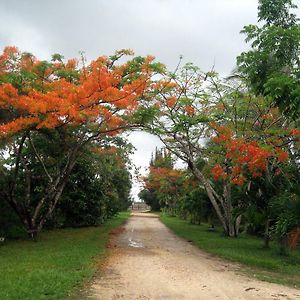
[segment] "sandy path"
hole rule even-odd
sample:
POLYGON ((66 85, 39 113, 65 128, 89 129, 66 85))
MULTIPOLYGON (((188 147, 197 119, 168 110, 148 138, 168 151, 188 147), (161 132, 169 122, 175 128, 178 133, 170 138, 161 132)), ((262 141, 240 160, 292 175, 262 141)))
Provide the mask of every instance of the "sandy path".
POLYGON ((175 235, 161 223, 154 214, 134 213, 125 226, 125 230, 112 242, 112 252, 104 266, 100 277, 96 278, 89 289, 81 299, 128 299, 132 300, 139 299, 143 300, 148 299, 186 299, 190 300, 194 299, 209 300, 215 299, 224 300, 247 299, 251 300, 276 299, 300 299, 300 291, 279 285, 257 281, 235 273, 237 266, 212 257, 175 235))

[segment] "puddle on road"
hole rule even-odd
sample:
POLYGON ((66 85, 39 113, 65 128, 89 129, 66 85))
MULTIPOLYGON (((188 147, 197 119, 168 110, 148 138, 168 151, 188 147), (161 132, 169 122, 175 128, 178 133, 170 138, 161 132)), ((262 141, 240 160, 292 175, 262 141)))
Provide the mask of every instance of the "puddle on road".
POLYGON ((129 247, 140 248, 144 248, 144 246, 142 242, 131 240, 133 239, 129 239, 128 247, 129 245, 129 247))
POLYGON ((143 243, 137 240, 133 240, 132 237, 134 233, 134 227, 132 227, 131 230, 131 235, 128 240, 129 241, 128 244, 129 247, 140 248, 144 248, 144 247, 143 243))

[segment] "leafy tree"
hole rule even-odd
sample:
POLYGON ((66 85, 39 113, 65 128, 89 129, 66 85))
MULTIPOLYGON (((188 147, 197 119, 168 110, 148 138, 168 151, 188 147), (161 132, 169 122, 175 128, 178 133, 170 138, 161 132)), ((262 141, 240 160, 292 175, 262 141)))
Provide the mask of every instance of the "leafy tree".
POLYGON ((126 166, 124 155, 118 148, 104 148, 104 149, 92 147, 90 151, 86 151, 77 161, 73 171, 66 186, 64 193, 58 206, 58 211, 56 219, 61 220, 63 226, 86 226, 95 225, 103 223, 106 219, 111 217, 121 210, 127 209, 130 203, 131 176, 126 166))
POLYGON ((139 196, 146 204, 150 206, 152 210, 159 211, 161 207, 165 206, 164 200, 160 199, 159 190, 154 187, 154 182, 150 183, 154 179, 152 175, 153 171, 158 169, 167 171, 173 169, 174 165, 173 159, 171 155, 165 148, 161 149, 156 148, 154 154, 152 153, 149 169, 150 172, 148 176, 144 178, 144 181, 149 184, 146 184, 146 188, 140 191, 139 196))
POLYGON ((145 185, 147 192, 141 193, 148 196, 156 196, 150 200, 154 200, 154 205, 157 201, 160 206, 165 206, 171 214, 175 214, 176 201, 180 193, 181 179, 180 177, 181 173, 173 168, 173 161, 170 153, 169 153, 164 149, 160 150, 156 149, 154 158, 151 159, 150 164, 149 171, 149 175, 144 178, 145 185))
POLYGON ((144 179, 145 185, 145 189, 142 190, 139 195, 144 201, 154 209, 160 209, 162 206, 170 215, 178 215, 185 219, 189 218, 192 223, 200 223, 202 219, 208 219, 211 215, 211 208, 208 202, 207 196, 203 188, 199 188, 192 174, 187 170, 180 170, 174 169, 173 159, 170 152, 164 148, 160 150, 156 149, 156 150, 150 161, 149 174, 144 179))
POLYGON ((167 74, 160 82, 156 82, 153 86, 153 94, 156 100, 149 104, 145 104, 150 113, 156 110, 156 114, 152 115, 152 122, 147 123, 147 129, 159 137, 166 146, 166 148, 187 164, 200 185, 205 189, 219 220, 223 227, 225 234, 231 236, 236 236, 238 232, 239 222, 239 217, 235 220, 232 214, 232 205, 230 195, 225 188, 224 192, 218 193, 210 179, 210 175, 203 171, 203 166, 198 166, 199 158, 207 160, 208 151, 205 155, 205 145, 208 140, 213 134, 212 130, 209 124, 214 118, 212 111, 215 102, 218 102, 220 97, 219 92, 210 92, 214 85, 209 84, 209 79, 216 75, 212 72, 206 74, 202 73, 197 67, 191 64, 187 64, 176 72, 167 74))
POLYGON ((179 201, 179 214, 185 219, 190 219, 191 224, 200 224, 204 220, 209 222, 213 225, 214 214, 213 213, 213 209, 205 191, 203 188, 199 187, 190 186, 187 192, 183 194, 179 201))
POLYGON ((272 207, 273 213, 276 217, 275 220, 275 224, 273 228, 273 233, 275 237, 278 241, 280 245, 280 250, 282 254, 286 254, 287 245, 292 249, 295 249, 300 238, 300 201, 299 184, 299 180, 297 186, 294 186, 289 189, 287 188, 280 193, 275 196, 272 202, 272 207))
POLYGON ((77 159, 84 150, 85 146, 94 141, 102 142, 107 137, 115 136, 127 128, 138 126, 131 120, 131 116, 139 109, 139 100, 148 86, 150 77, 161 67, 150 57, 137 57, 121 65, 117 65, 117 59, 132 52, 123 50, 110 57, 100 57, 88 65, 79 66, 78 60, 70 60, 65 63, 60 55, 54 55, 51 62, 37 60, 32 54, 20 53, 15 47, 6 47, 0 58, 0 105, 4 120, 0 128, 0 132, 3 150, 10 155, 1 168, 2 173, 5 177, 1 198, 6 200, 16 212, 32 239, 41 230, 45 222, 52 214, 59 201, 68 179, 76 163, 77 159), (43 151, 36 142, 40 139, 48 139, 46 145, 55 149, 56 144, 51 144, 51 135, 56 137, 59 142, 60 157, 54 165, 49 157, 41 155, 43 151), (32 197, 33 191, 31 186, 37 176, 42 176, 39 197, 32 197), (39 163, 38 175, 31 172, 31 165, 39 163), (20 181, 26 182, 26 192, 19 190, 18 185, 20 181))
MULTIPOLYGON (((278 106, 283 113, 294 121, 297 127, 300 113, 299 82, 300 27, 299 20, 292 10, 298 7, 290 0, 259 0, 258 15, 259 26, 253 25, 245 26, 242 33, 246 34, 246 42, 251 42, 251 50, 243 53, 237 58, 238 66, 238 70, 247 83, 249 89, 259 96, 264 96, 264 101, 269 105, 274 107, 278 106)), ((292 186, 299 185, 299 130, 295 128, 285 150, 289 155, 289 162, 290 166, 289 171, 285 173, 286 176, 282 183, 278 185, 278 180, 269 176, 258 185, 256 192, 260 191, 258 195, 262 195, 261 190, 265 190, 264 194, 269 201, 262 201, 267 205, 264 207, 275 223, 273 232, 277 237, 280 231, 282 244, 288 240, 289 230, 293 230, 291 223, 287 221, 294 218, 291 210, 287 209, 286 200, 291 198, 295 198, 292 186), (279 214, 279 210, 274 211, 273 207, 281 207, 285 213, 279 214), (290 224, 289 226, 282 226, 279 224, 290 224), (275 192, 272 196, 270 194, 272 190, 275 192), (286 195, 285 199, 279 195, 286 195)), ((268 231, 266 231, 266 246, 268 242, 268 231)), ((284 133, 278 136, 282 137, 284 133)))
POLYGON ((149 131, 157 135, 165 144, 168 149, 186 163, 197 179, 200 186, 204 187, 226 235, 233 236, 238 235, 241 215, 237 214, 242 203, 236 195, 238 186, 242 186, 253 177, 261 176, 267 170, 268 160, 273 161, 271 174, 280 172, 277 166, 289 160, 289 152, 293 152, 291 158, 298 151, 290 151, 291 147, 297 147, 299 140, 299 130, 290 126, 288 122, 271 103, 266 102, 264 98, 251 95, 241 81, 221 81, 213 71, 205 74, 192 64, 188 64, 177 72, 168 74, 159 82, 154 83, 153 92, 157 100, 149 108, 150 112, 156 109, 157 113, 147 125, 149 131), (198 165, 199 158, 207 162, 205 168, 198 165), (211 181, 212 174, 216 183, 211 181))
POLYGON ((297 16, 290 11, 296 7, 291 0, 260 0, 258 8, 258 19, 262 24, 261 26, 253 25, 244 26, 242 33, 246 34, 246 42, 251 42, 251 50, 243 53, 237 58, 239 72, 243 75, 249 84, 249 86, 256 94, 265 96, 272 102, 279 106, 284 113, 295 119, 299 119, 300 109, 299 70, 300 64, 299 60, 300 48, 300 27, 297 16))
POLYGON ((216 153, 217 163, 212 170, 215 180, 226 182, 231 181, 234 185, 242 187, 231 194, 240 194, 239 210, 243 207, 255 211, 261 215, 260 224, 265 226, 264 234, 265 238, 265 245, 268 246, 271 224, 276 222, 277 216, 271 209, 273 198, 286 190, 286 186, 299 183, 299 171, 298 167, 292 167, 295 157, 299 157, 299 142, 298 129, 289 126, 293 125, 284 116, 280 114, 279 110, 262 97, 256 97, 248 93, 235 93, 230 96, 222 99, 222 111, 218 112, 219 123, 223 125, 211 124, 216 131, 216 135, 211 139, 217 146, 209 148, 210 153, 216 153))
POLYGON ((158 197, 155 190, 151 188, 145 188, 140 191, 138 195, 140 199, 142 199, 145 203, 151 207, 151 210, 156 211, 160 211, 160 210, 162 206, 158 197))

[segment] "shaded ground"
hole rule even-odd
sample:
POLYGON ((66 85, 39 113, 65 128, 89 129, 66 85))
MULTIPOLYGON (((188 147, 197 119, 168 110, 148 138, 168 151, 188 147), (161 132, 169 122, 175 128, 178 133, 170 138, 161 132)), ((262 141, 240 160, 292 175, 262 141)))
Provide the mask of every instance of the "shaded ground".
POLYGON ((226 300, 243 299, 247 300, 284 299, 300 299, 300 291, 295 289, 279 285, 263 282, 237 274, 238 265, 221 260, 203 252, 186 241, 176 236, 159 221, 157 216, 153 214, 134 213, 120 234, 110 241, 110 245, 112 249, 111 254, 102 268, 101 275, 94 280, 88 290, 81 295, 80 299, 104 300, 109 299, 142 299, 186 299, 190 300, 195 299, 208 300, 215 299, 226 300))

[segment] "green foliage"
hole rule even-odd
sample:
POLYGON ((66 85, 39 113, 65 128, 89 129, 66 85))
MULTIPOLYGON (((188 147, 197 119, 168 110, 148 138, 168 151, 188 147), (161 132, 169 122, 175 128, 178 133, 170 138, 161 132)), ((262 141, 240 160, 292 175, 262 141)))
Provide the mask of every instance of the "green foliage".
POLYGON ((64 78, 68 81, 73 82, 79 80, 80 76, 79 72, 76 70, 59 70, 54 72, 54 74, 60 78, 64 78))
POLYGON ((54 220, 56 226, 70 227, 92 226, 104 223, 107 219, 112 217, 121 210, 126 210, 130 203, 129 195, 131 186, 131 177, 128 171, 124 165, 119 166, 113 156, 105 155, 97 155, 90 153, 85 153, 85 155, 78 160, 67 184, 56 214, 54 220))
POLYGON ((203 188, 197 187, 199 188, 190 188, 189 192, 183 195, 179 200, 177 205, 178 215, 184 218, 189 220, 193 224, 199 224, 203 221, 211 221, 214 217, 213 209, 210 202, 206 192, 203 188))
MULTIPOLYGON (((121 210, 126 210, 130 204, 131 175, 127 169, 128 154, 131 150, 130 146, 119 138, 114 138, 106 141, 106 146, 99 145, 95 142, 85 147, 78 157, 77 161, 66 185, 65 190, 61 197, 57 210, 52 218, 48 217, 46 224, 46 228, 61 227, 71 227, 89 226, 101 224, 121 210), (113 142, 118 148, 110 148, 113 142)), ((43 197, 48 187, 48 177, 45 173, 44 166, 50 176, 59 172, 67 157, 66 144, 72 144, 73 139, 69 132, 62 128, 57 130, 44 130, 42 135, 31 135, 32 145, 30 143, 24 145, 24 151, 26 159, 26 165, 22 162, 20 167, 22 171, 17 181, 16 200, 20 206, 25 208, 30 212, 34 211, 39 199, 43 197), (32 144, 38 150, 39 156, 43 158, 44 168, 33 151, 32 144), (30 173, 30 179, 25 175, 30 173)), ((14 157, 2 157, 1 164, 2 176, 0 180, 2 203, 1 234, 8 238, 14 238, 22 236, 23 230, 15 212, 4 203, 7 186, 7 180, 14 175, 14 169, 6 166, 13 166, 14 157)), ((45 203, 44 210, 49 206, 45 203)))
POLYGON ((26 232, 21 223, 18 217, 14 211, 8 206, 6 202, 3 201, 1 206, 0 215, 0 237, 4 237, 7 239, 13 239, 22 238, 26 237, 26 232))
POLYGON ((289 13, 289 9, 297 8, 297 6, 293 4, 292 0, 260 0, 258 9, 259 11, 258 15, 259 21, 264 21, 269 25, 274 24, 272 25, 282 26, 286 25, 287 26, 294 25, 296 22, 296 15, 294 14, 289 13))
POLYGON ((148 107, 144 107, 142 106, 133 114, 132 119, 131 119, 133 123, 140 124, 146 124, 152 121, 155 115, 159 112, 159 108, 155 106, 148 107))
POLYGON ((264 87, 266 92, 268 96, 275 100, 280 109, 284 111, 288 105, 290 111, 296 111, 294 112, 300 111, 300 93, 299 80, 290 76, 284 74, 280 74, 277 76, 269 79, 266 83, 264 87))
POLYGON ((77 161, 73 171, 68 181, 58 209, 59 209, 56 218, 58 225, 75 227, 82 226, 90 226, 104 223, 109 218, 115 215, 118 211, 127 209, 130 204, 131 177, 121 157, 116 156, 113 154, 96 154, 87 150, 77 161))
POLYGON ((91 152, 87 150, 78 160, 67 184, 59 206, 59 210, 58 219, 64 218, 63 226, 89 226, 103 223, 121 210, 126 210, 130 204, 131 175, 127 169, 125 162, 126 158, 115 154, 105 153, 105 151, 101 154, 91 152))
POLYGON ((253 25, 244 26, 242 33, 246 34, 246 42, 251 42, 251 50, 243 53, 237 58, 238 68, 255 93, 265 95, 271 98, 281 109, 286 114, 295 119, 299 117, 300 112, 298 87, 300 78, 299 76, 300 32, 300 26, 296 17, 290 10, 297 7, 290 0, 259 0, 258 14, 259 20, 266 23, 260 27, 253 25))
POLYGON ((151 189, 144 189, 140 191, 138 195, 140 199, 142 199, 145 203, 151 207, 151 210, 156 211, 160 211, 160 210, 162 207, 160 202, 155 192, 155 190, 151 189))
POLYGON ((287 165, 284 171, 289 176, 272 176, 268 173, 259 178, 252 179, 248 186, 244 187, 244 192, 241 196, 242 202, 241 209, 244 215, 245 229, 248 233, 253 233, 259 236, 264 236, 265 240, 265 246, 268 246, 268 241, 271 239, 279 242, 281 246, 280 251, 282 252, 286 252, 288 235, 294 229, 300 227, 300 205, 299 194, 299 172, 297 169, 287 165))
MULTIPOLYGON (((142 73, 142 65, 150 58, 146 58, 141 56, 137 56, 127 63, 128 67, 126 72, 126 76, 124 78, 124 82, 129 82, 135 79, 138 79, 140 74, 142 73)), ((156 62, 151 62, 148 67, 150 72, 150 70, 156 73, 163 73, 165 72, 165 68, 163 64, 156 62)))
POLYGON ((279 240, 286 237, 289 232, 295 228, 300 228, 300 191, 299 186, 295 186, 290 190, 283 191, 273 199, 272 204, 272 209, 276 217, 276 222, 274 228, 274 233, 275 237, 279 240))
POLYGON ((64 56, 63 56, 60 54, 56 53, 52 55, 51 61, 56 62, 54 61, 63 62, 64 56))

